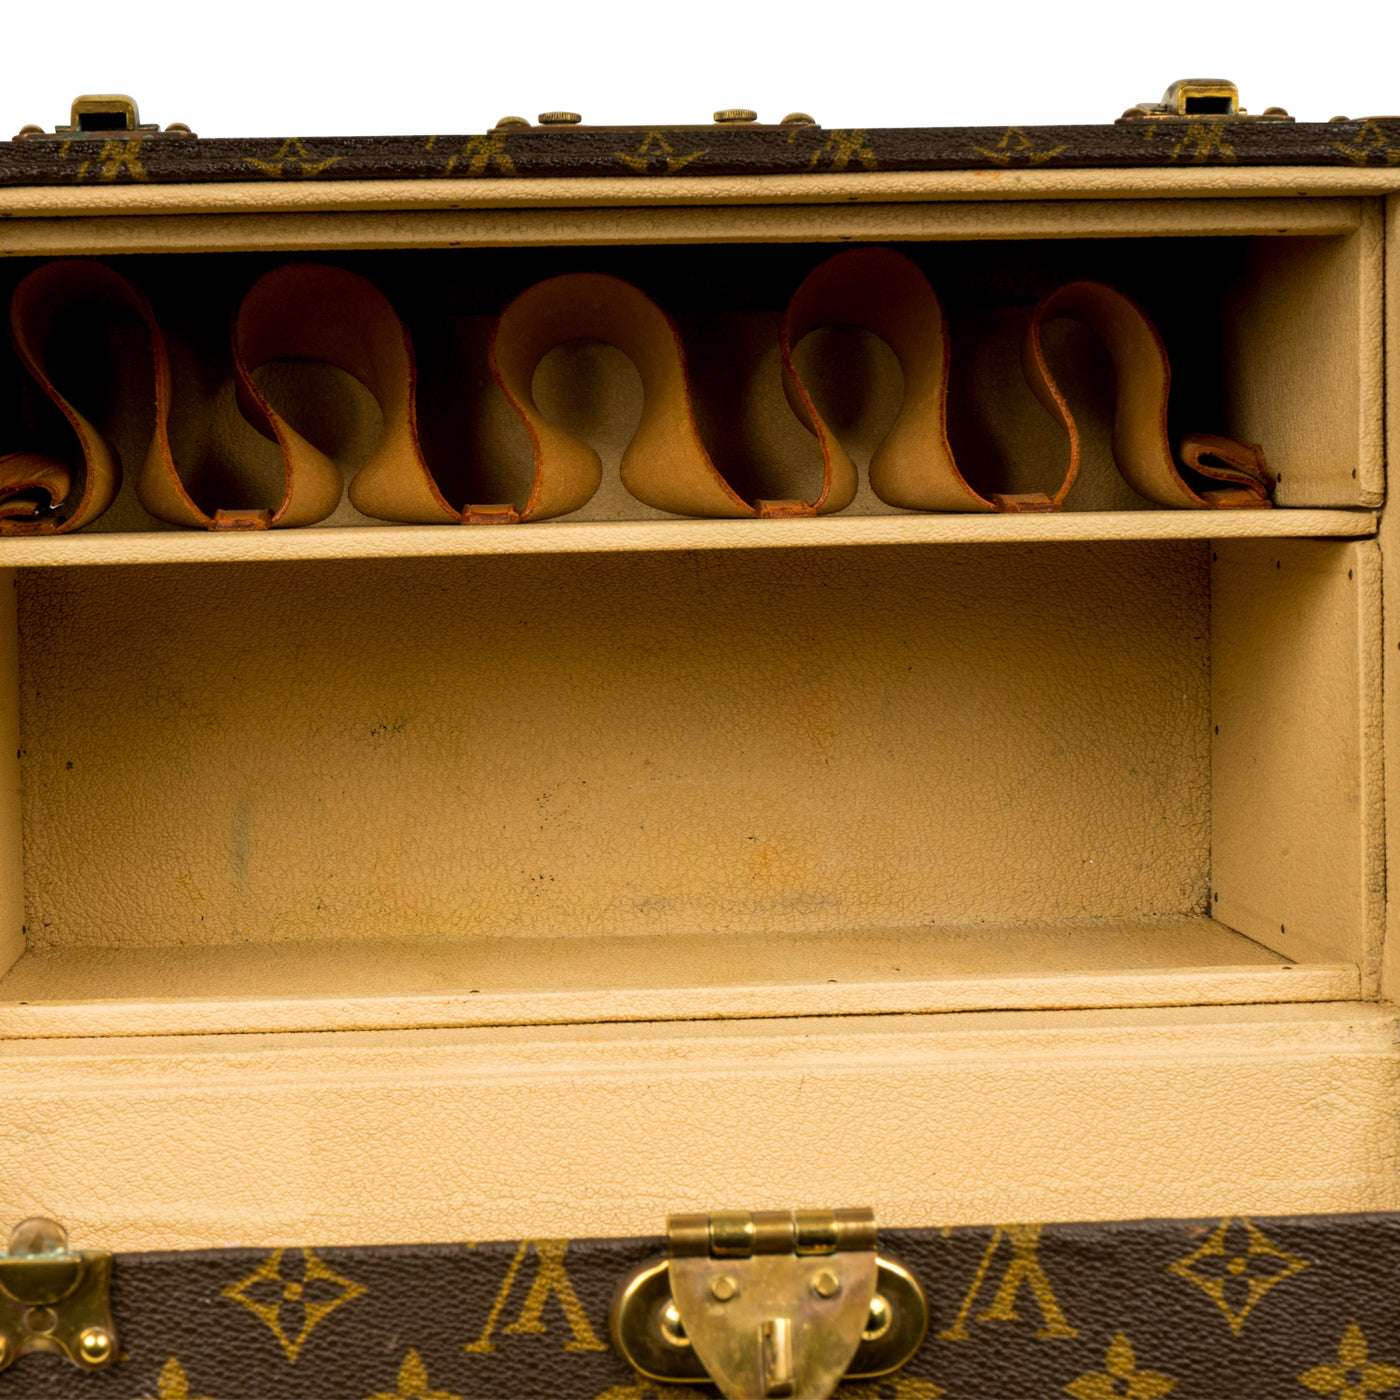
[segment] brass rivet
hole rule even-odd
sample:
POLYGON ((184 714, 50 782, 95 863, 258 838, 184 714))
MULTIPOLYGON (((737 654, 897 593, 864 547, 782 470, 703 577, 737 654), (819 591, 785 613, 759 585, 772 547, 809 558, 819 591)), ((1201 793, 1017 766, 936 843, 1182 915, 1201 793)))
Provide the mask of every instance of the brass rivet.
POLYGON ((1343 115, 1337 115, 1329 118, 1329 123, 1343 123, 1352 120, 1343 115))
POLYGON ((673 1300, 667 1302, 660 1315, 660 1331, 666 1342, 675 1347, 687 1347, 691 1345, 678 1309, 673 1300))
POLYGON ((23 126, 18 134, 19 136, 36 135, 41 135, 45 134, 45 129, 41 126, 34 124, 27 124, 23 126))
POLYGON ((830 1299, 840 1292, 841 1284, 839 1278, 829 1270, 824 1270, 813 1279, 812 1290, 815 1295, 824 1299, 830 1299))
POLYGON ((755 122, 757 118, 757 112, 747 109, 722 109, 713 114, 714 122, 724 124, 731 123, 738 124, 755 122))
POLYGON ((24 1316, 24 1325, 29 1332, 40 1335, 46 1335, 52 1332, 57 1325, 57 1316, 52 1309, 42 1306, 36 1306, 28 1309, 24 1316))
POLYGON ((865 1328, 862 1333, 862 1338, 867 1341, 880 1339, 889 1329, 893 1318, 891 1307, 884 1296, 877 1293, 872 1299, 865 1328))
POLYGON ((568 125, 579 124, 582 120, 581 114, 565 111, 552 111, 538 114, 538 122, 542 125, 568 125))
POLYGON ((733 1277, 726 1275, 721 1275, 714 1279, 711 1285, 711 1294, 717 1301, 726 1302, 737 1296, 739 1289, 738 1283, 733 1277))
POLYGON ((79 1337, 79 1351, 84 1360, 92 1365, 101 1365, 111 1358, 113 1350, 113 1338, 104 1328, 93 1327, 85 1330, 79 1337))
POLYGON ((814 117, 802 112, 793 112, 782 118, 782 125, 817 125, 814 117))
POLYGON ((1272 106, 1265 109, 1263 115, 1267 117, 1269 116, 1276 117, 1285 117, 1289 115, 1285 108, 1276 106, 1272 106))
POLYGON ((192 134, 190 126, 184 123, 178 122, 166 125, 165 132, 184 133, 192 134))
POLYGON ((9 1347, 8 1339, 0 1334, 0 1366, 4 1366, 7 1360, 9 1347))
POLYGON ((519 116, 511 115, 500 118, 495 125, 495 129, 514 127, 528 127, 530 124, 527 119, 519 116))

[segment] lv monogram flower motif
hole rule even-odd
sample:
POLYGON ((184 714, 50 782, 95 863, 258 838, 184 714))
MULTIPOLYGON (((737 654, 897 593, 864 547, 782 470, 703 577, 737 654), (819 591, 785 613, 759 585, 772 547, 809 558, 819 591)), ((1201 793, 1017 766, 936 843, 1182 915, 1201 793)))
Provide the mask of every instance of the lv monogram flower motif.
POLYGON ((162 1369, 158 1378, 155 1397, 142 1397, 142 1400, 210 1400, 210 1397, 197 1396, 191 1393, 189 1382, 181 1363, 175 1358, 171 1356, 162 1369))
POLYGON ((316 1327, 335 1309, 367 1292, 364 1287, 336 1273, 309 1249, 275 1251, 249 1276, 221 1290, 222 1296, 241 1303, 269 1328, 293 1365, 316 1327))
POLYGON ((1120 1331, 1107 1348, 1105 1372, 1086 1373, 1065 1386, 1065 1391, 1079 1400, 1156 1400, 1175 1389, 1176 1382, 1164 1374, 1148 1370, 1138 1371, 1134 1350, 1126 1335, 1120 1331))
POLYGON ((377 1392, 367 1400, 464 1400, 463 1396, 444 1390, 430 1389, 428 1372, 416 1349, 410 1349, 399 1370, 396 1390, 377 1392))
POLYGON ((1308 1266, 1308 1262, 1278 1247, 1244 1217, 1225 1219, 1204 1244, 1188 1256, 1168 1266, 1169 1271, 1198 1287, 1214 1302, 1235 1336, 1240 1334, 1251 1312, 1269 1291, 1308 1266))
POLYGON ((1300 1383, 1318 1394, 1333 1395, 1339 1400, 1366 1400, 1369 1396, 1390 1390, 1400 1384, 1400 1368, 1370 1360, 1368 1347, 1361 1327, 1353 1320, 1340 1342, 1336 1363, 1317 1367, 1298 1377, 1300 1383))

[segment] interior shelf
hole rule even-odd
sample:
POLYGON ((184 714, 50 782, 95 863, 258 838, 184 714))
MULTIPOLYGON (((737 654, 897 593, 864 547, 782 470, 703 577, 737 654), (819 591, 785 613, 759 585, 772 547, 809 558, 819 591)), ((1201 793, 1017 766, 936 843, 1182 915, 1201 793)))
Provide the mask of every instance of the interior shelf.
POLYGON ((1378 513, 1366 509, 1297 509, 1214 511, 1157 510, 1015 514, 898 515, 781 520, 673 520, 539 523, 504 527, 380 526, 213 533, 166 530, 0 539, 0 567, 199 563, 473 555, 584 553, 907 544, 971 544, 1267 538, 1356 538, 1375 534, 1378 513))
POLYGON ((1354 1000, 1361 995, 1357 968, 1349 963, 1294 963, 1215 921, 1199 916, 1036 924, 952 926, 817 933, 306 940, 257 944, 30 950, 0 982, 0 1038, 388 1029, 1075 1008, 1145 1007, 1354 1000))

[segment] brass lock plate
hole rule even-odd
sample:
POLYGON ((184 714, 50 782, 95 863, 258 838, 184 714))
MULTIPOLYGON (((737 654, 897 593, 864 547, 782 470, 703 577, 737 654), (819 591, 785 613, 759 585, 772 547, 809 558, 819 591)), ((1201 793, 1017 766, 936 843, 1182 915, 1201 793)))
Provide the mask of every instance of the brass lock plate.
POLYGON ((730 1399, 779 1396, 800 1400, 824 1400, 842 1379, 872 1379, 895 1372, 918 1351, 927 1329, 927 1303, 917 1279, 897 1261, 876 1253, 873 1213, 867 1211, 765 1212, 672 1217, 669 1223, 671 1257, 648 1260, 621 1281, 609 1315, 614 1344, 625 1360, 643 1376, 668 1384, 712 1382, 730 1399))
POLYGON ((0 1371, 28 1352, 56 1352, 84 1370, 101 1370, 117 1359, 118 1347, 109 1301, 112 1255, 105 1250, 70 1252, 65 1229, 55 1221, 37 1217, 14 1227, 7 1252, 0 1256, 0 1371))

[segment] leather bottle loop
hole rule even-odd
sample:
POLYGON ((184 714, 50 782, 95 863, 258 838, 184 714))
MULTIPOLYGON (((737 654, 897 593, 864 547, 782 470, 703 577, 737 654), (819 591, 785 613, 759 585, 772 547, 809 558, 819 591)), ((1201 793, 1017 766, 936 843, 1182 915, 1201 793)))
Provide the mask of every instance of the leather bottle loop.
POLYGON ((1199 434, 1183 439, 1182 455, 1190 468, 1206 478, 1231 482, 1234 491, 1198 493, 1183 477, 1171 450, 1167 414, 1171 374, 1167 351, 1156 328, 1144 312, 1125 295, 1099 282, 1079 281, 1061 287, 1043 297, 1034 310, 1023 345, 1022 368, 1029 385, 1048 412, 1062 425, 1070 440, 1070 459, 1064 482, 1054 498, 1058 508, 1079 472, 1080 436, 1073 414, 1046 361, 1042 333, 1046 322, 1063 317, 1075 320, 1092 330, 1107 350, 1114 368, 1117 387, 1112 441, 1114 458, 1124 479, 1141 496, 1162 506, 1196 508, 1268 507, 1274 483, 1264 464, 1262 448, 1213 435, 1199 434))
POLYGON ((840 253, 819 265, 799 286, 788 305, 779 334, 785 393, 797 417, 816 436, 828 478, 840 483, 838 498, 846 505, 856 492, 856 467, 821 416, 794 362, 795 349, 808 333, 825 326, 854 326, 871 332, 886 342, 897 358, 904 376, 904 396, 893 426, 873 454, 868 471, 871 488, 884 503, 907 509, 931 511, 991 511, 997 507, 967 484, 956 464, 946 430, 950 348, 949 335, 939 299, 921 271, 906 257, 890 249, 871 247, 840 253))
POLYGON ((47 367, 47 343, 58 321, 75 311, 105 307, 128 313, 135 311, 149 328, 154 321, 144 301, 124 279, 101 264, 79 259, 41 265, 18 284, 11 305, 11 338, 21 363, 69 424, 77 440, 79 463, 75 469, 53 456, 20 451, 0 457, 0 534, 57 534, 76 530, 100 516, 115 498, 121 484, 121 461, 99 431, 54 384, 47 367))
POLYGON ((1047 364, 1041 341, 1046 321, 1067 316, 1085 323, 1104 342, 1115 367, 1117 386, 1113 455, 1126 481, 1141 496, 1162 505, 1207 508, 1268 507, 1273 481, 1264 465, 1262 449, 1213 435, 1197 434, 1183 439, 1181 455, 1189 468, 1207 478, 1229 483, 1230 490, 1196 492, 1184 479, 1173 460, 1165 418, 1171 370, 1159 335, 1146 314, 1125 296, 1104 284, 1077 281, 1048 294, 1035 308, 1023 347, 1022 367, 1031 389, 1070 437, 1070 462, 1055 494, 980 494, 970 485, 957 465, 947 434, 949 335, 939 299, 918 266, 891 249, 867 248, 840 253, 809 273, 791 300, 780 331, 785 391, 796 415, 817 438, 825 462, 853 475, 854 466, 820 415, 796 367, 793 353, 803 337, 822 326, 853 326, 884 339, 897 358, 904 376, 904 397, 893 426, 873 454, 869 469, 870 488, 886 504, 919 511, 1059 511, 1080 467, 1080 434, 1072 413, 1047 364))
POLYGON ((74 430, 82 463, 75 468, 40 452, 0 455, 0 534, 66 532, 93 521, 111 504, 121 483, 121 463, 102 435, 55 386, 46 364, 47 342, 60 320, 113 310, 140 321, 150 341, 155 421, 135 490, 148 513, 171 524, 216 530, 250 530, 314 524, 333 513, 344 489, 340 467, 283 418, 257 385, 256 371, 274 361, 300 360, 336 366, 369 390, 383 415, 379 440, 349 488, 350 501, 365 516, 406 523, 508 524, 565 515, 585 505, 601 483, 599 454, 551 422, 533 401, 533 376, 545 355, 568 340, 600 340, 625 352, 643 380, 643 416, 621 459, 621 484, 642 503, 675 514, 713 518, 788 518, 840 512, 857 493, 857 468, 819 412, 793 358, 801 339, 821 326, 854 325, 886 341, 904 372, 904 396, 894 423, 874 453, 869 468, 871 490, 888 505, 912 510, 1041 512, 1061 509, 1080 467, 1079 426, 1046 361, 1042 329, 1052 319, 1071 318, 1087 326, 1107 348, 1117 381, 1112 450, 1120 472, 1138 494, 1160 505, 1215 509, 1268 508, 1273 482, 1259 447, 1211 434, 1190 434, 1180 442, 1182 468, 1174 459, 1166 430, 1170 368, 1160 335, 1128 297, 1100 283, 1079 280, 1049 293, 1034 309, 1021 351, 1027 383, 1069 436, 1069 466, 1056 493, 979 494, 959 471, 948 437, 949 333, 938 297, 918 267, 895 250, 873 247, 843 252, 819 265, 797 288, 780 325, 783 386, 791 408, 816 439, 824 466, 816 500, 745 500, 716 468, 699 435, 680 332, 663 310, 638 289, 610 275, 578 272, 541 281, 511 301, 493 327, 488 353, 491 373, 529 437, 535 469, 525 502, 454 506, 445 499, 423 455, 417 420, 417 369, 411 337, 390 302, 370 282, 341 268, 291 264, 264 274, 245 295, 233 320, 232 353, 237 403, 246 421, 279 448, 283 463, 283 498, 273 509, 204 508, 194 501, 172 456, 168 428, 173 379, 167 344, 147 299, 113 269, 92 260, 65 260, 39 267, 18 285, 11 306, 12 334, 21 362, 74 430))
POLYGON ((577 509, 591 497, 602 479, 599 454, 546 419, 533 399, 533 373, 549 350, 571 340, 596 340, 612 345, 630 358, 642 379, 643 416, 622 458, 620 476, 627 491, 643 503, 676 514, 717 518, 808 516, 841 509, 854 495, 853 468, 849 493, 833 493, 831 465, 825 469, 822 490, 815 502, 747 502, 735 492, 715 466, 701 440, 690 393, 684 348, 676 324, 647 296, 631 285, 607 274, 578 273, 559 276, 534 285, 511 302, 499 319, 491 337, 489 356, 493 376, 529 435, 535 463, 535 484, 527 514, 536 518, 577 509))

